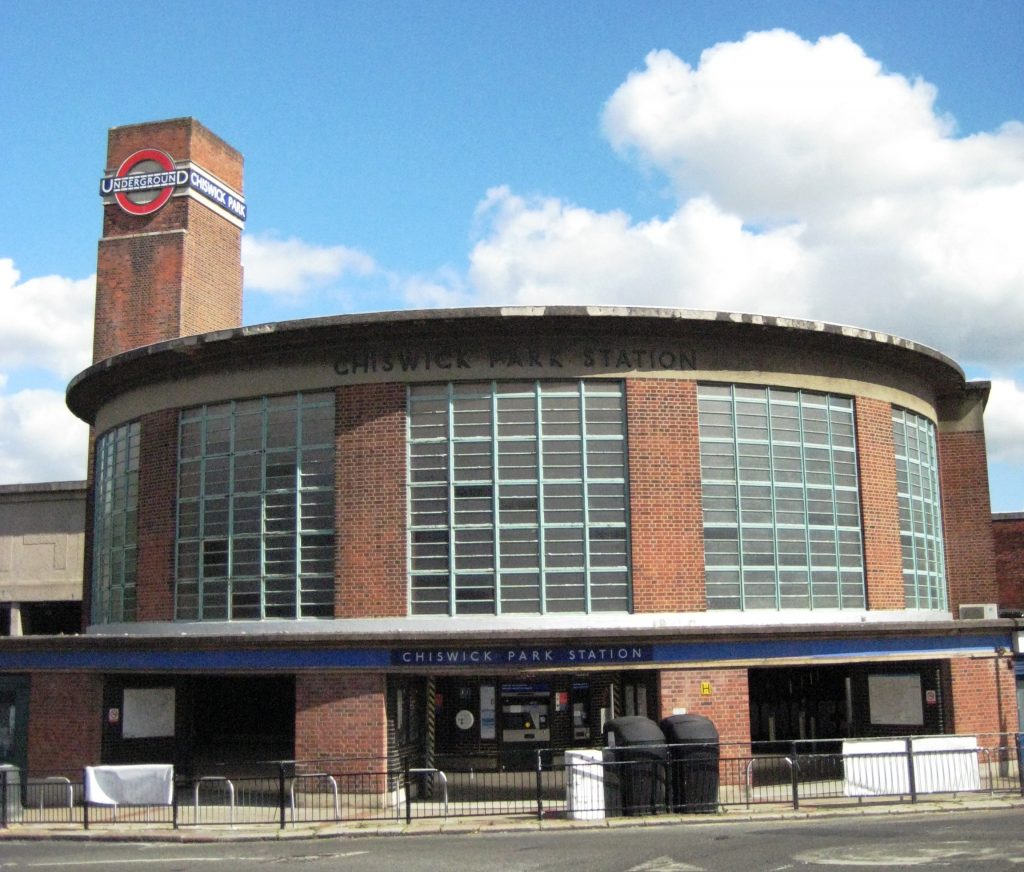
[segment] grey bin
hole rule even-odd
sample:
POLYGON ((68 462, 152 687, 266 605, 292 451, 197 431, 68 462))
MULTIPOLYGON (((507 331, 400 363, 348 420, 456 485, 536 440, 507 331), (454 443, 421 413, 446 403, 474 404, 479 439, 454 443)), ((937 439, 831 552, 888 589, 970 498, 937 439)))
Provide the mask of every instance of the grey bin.
POLYGON ((668 801, 673 812, 714 813, 718 811, 720 743, 718 731, 711 720, 701 715, 691 714, 669 716, 660 722, 665 740, 669 745, 670 759, 668 781, 668 801))
POLYGON ((663 733, 654 720, 640 716, 626 716, 606 721, 603 732, 611 765, 606 768, 606 794, 609 809, 619 810, 627 816, 654 814, 665 810, 667 766, 670 758, 663 733))

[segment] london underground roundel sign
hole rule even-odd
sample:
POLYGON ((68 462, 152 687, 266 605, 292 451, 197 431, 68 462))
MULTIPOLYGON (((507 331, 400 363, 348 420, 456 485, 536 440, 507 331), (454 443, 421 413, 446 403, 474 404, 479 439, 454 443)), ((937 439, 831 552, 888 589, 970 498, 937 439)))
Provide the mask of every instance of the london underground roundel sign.
POLYGON ((167 203, 177 186, 187 184, 189 175, 187 170, 176 168, 173 159, 165 152, 159 149, 147 148, 136 151, 124 160, 114 175, 104 177, 101 181, 101 195, 113 197, 123 210, 133 215, 142 216, 153 214, 167 203))

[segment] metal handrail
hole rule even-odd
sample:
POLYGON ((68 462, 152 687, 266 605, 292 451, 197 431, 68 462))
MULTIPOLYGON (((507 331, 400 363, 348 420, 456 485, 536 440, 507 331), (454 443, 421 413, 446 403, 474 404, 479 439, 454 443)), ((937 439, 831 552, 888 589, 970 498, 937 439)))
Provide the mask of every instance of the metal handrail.
POLYGON ((334 777, 328 773, 324 772, 318 772, 314 773, 294 774, 290 788, 290 805, 292 821, 294 825, 296 815, 295 792, 295 785, 298 780, 302 778, 326 778, 330 783, 332 788, 335 814, 335 821, 341 821, 339 798, 337 783, 334 777))
POLYGON ((447 818, 448 814, 448 784, 446 774, 440 769, 428 767, 422 768, 411 768, 407 771, 411 774, 437 774, 442 786, 444 817, 447 818))
MULTIPOLYGON (((61 776, 45 777, 40 783, 58 783, 67 785, 68 801, 68 809, 73 808, 73 801, 74 793, 72 784, 69 778, 61 776)), ((39 790, 39 809, 42 810, 44 806, 45 791, 39 790)))
POLYGON ((994 783, 992 773, 992 768, 991 749, 984 747, 979 747, 977 750, 983 754, 985 760, 986 772, 989 785, 989 794, 994 795, 994 783))
POLYGON ((233 827, 234 821, 235 797, 235 789, 233 783, 229 778, 222 776, 205 776, 197 779, 194 788, 194 811, 196 824, 199 820, 199 792, 202 781, 221 781, 226 783, 228 787, 229 797, 229 825, 233 827))
POLYGON ((752 770, 755 763, 767 760, 775 761, 780 760, 784 761, 789 764, 790 770, 790 780, 792 781, 794 762, 790 757, 781 756, 761 757, 753 757, 747 762, 745 777, 745 786, 746 804, 749 809, 753 790, 752 781, 752 770))

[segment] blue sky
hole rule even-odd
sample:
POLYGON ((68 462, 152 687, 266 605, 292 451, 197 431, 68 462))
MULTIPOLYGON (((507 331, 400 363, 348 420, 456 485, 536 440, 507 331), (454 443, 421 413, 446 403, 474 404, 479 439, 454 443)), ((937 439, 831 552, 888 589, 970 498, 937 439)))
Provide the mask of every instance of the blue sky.
POLYGON ((84 432, 62 408, 63 385, 90 360, 91 296, 101 212, 97 190, 110 126, 191 114, 246 155, 246 323, 343 312, 451 304, 617 302, 776 312, 871 327, 931 344, 995 385, 988 420, 994 510, 1024 510, 1024 368, 1017 340, 1024 321, 1024 257, 1013 243, 1024 225, 1024 4, 1020 0, 845 2, 504 3, 38 2, 11 0, 0 8, 0 187, 6 200, 0 224, 0 483, 84 477, 84 432))

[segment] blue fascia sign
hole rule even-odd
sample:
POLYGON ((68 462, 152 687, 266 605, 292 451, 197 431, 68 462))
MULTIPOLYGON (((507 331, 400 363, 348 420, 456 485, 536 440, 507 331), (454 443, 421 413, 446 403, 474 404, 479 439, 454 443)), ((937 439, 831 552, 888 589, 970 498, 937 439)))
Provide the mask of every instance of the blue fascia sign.
POLYGON ((189 170, 188 177, 188 183, 190 188, 213 202, 242 221, 246 221, 246 203, 242 199, 201 171, 194 167, 189 170))
POLYGON ((565 666, 571 667, 650 662, 652 658, 652 647, 648 645, 623 644, 613 645, 474 647, 470 648, 452 647, 401 649, 391 650, 391 663, 395 666, 417 666, 450 667, 467 666, 522 667, 565 666))

